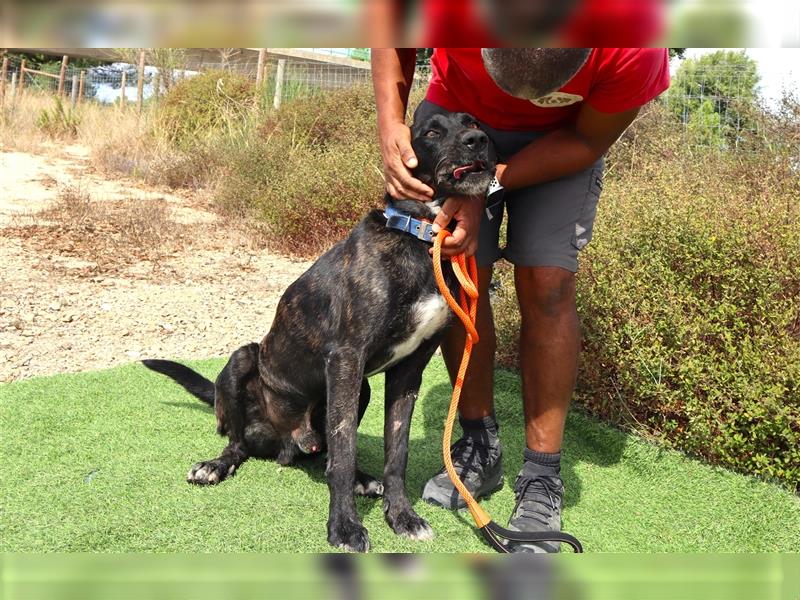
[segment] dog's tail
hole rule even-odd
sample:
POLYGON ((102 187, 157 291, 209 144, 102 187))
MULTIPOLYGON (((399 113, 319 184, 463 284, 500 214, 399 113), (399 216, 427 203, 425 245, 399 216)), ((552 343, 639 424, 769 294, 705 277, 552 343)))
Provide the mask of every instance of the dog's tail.
POLYGON ((215 387, 214 383, 193 370, 183 365, 173 361, 153 359, 142 360, 142 362, 147 368, 165 375, 171 378, 183 387, 190 393, 207 404, 214 406, 215 392, 215 387))

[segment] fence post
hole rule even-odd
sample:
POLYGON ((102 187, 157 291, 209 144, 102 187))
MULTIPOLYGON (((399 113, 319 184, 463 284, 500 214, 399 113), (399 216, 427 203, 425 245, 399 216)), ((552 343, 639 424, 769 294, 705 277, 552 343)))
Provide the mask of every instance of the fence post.
POLYGON ((153 95, 155 99, 159 98, 160 94, 160 83, 161 85, 160 77, 160 73, 158 71, 154 74, 152 83, 153 89, 153 95))
POLYGON ((273 105, 275 109, 279 108, 281 104, 284 74, 286 63, 286 59, 279 59, 278 61, 275 79, 275 91, 273 105))
POLYGON ((78 103, 81 103, 83 101, 84 93, 85 74, 85 70, 81 70, 80 73, 79 85, 78 96, 78 103))
POLYGON ((78 86, 78 75, 72 75, 71 102, 71 107, 74 111, 77 102, 78 86))
POLYGON ((58 96, 63 98, 65 87, 65 77, 67 64, 69 59, 68 55, 63 55, 62 60, 59 77, 58 84, 58 96))
POLYGON ((10 102, 14 101, 17 91, 17 72, 12 72, 11 83, 10 98, 10 102))
POLYGON ((0 106, 4 103, 5 99, 6 89, 6 81, 8 69, 8 57, 4 57, 2 62, 2 66, 0 69, 0 106))
POLYGON ((266 48, 259 48, 257 69, 256 74, 256 83, 257 87, 262 81, 263 77, 264 64, 266 55, 266 48))
POLYGON ((121 81, 119 105, 122 110, 125 106, 125 90, 127 82, 127 75, 126 71, 123 71, 121 81))
POLYGON ((139 58, 137 78, 137 112, 141 114, 143 102, 144 71, 145 63, 145 51, 140 51, 139 58))
POLYGON ((17 90, 17 95, 21 98, 24 90, 25 76, 26 58, 21 60, 20 67, 17 90))

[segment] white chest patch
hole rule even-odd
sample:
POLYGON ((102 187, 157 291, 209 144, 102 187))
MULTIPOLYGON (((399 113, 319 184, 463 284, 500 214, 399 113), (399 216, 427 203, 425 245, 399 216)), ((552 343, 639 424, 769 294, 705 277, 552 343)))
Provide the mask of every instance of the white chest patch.
POLYGON ((443 297, 437 293, 429 296, 415 303, 411 310, 411 319, 410 334, 408 338, 391 349, 391 357, 387 363, 369 375, 386 370, 389 366, 398 362, 415 351, 423 341, 430 338, 442 328, 448 320, 450 311, 443 297))

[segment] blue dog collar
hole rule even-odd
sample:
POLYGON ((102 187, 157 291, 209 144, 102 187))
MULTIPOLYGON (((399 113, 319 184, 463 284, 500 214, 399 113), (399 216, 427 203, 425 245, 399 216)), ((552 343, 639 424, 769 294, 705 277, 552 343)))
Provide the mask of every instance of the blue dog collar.
POLYGON ((388 204, 383 214, 387 220, 386 227, 398 230, 409 234, 427 243, 433 243, 434 235, 432 229, 432 223, 416 219, 394 207, 392 204, 388 204))

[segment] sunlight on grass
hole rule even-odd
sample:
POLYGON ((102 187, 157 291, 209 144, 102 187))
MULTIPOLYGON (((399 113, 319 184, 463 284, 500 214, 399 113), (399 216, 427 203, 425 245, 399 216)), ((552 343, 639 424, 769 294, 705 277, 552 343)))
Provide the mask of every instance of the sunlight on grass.
MULTIPOLYGON (((173 383, 136 363, 112 370, 42 378, 0 386, 3 470, 0 551, 77 552, 326 552, 328 493, 321 458, 295 469, 260 460, 247 461, 233 479, 215 487, 197 488, 184 482, 191 463, 216 456, 225 442, 215 434, 213 412, 173 383)), ((581 539, 588 552, 751 552, 795 550, 800 534, 800 501, 779 487, 693 461, 607 427, 576 411, 567 423, 563 467, 566 491, 563 527, 581 539)), ((442 362, 436 358, 428 368, 413 423, 407 484, 411 501, 437 532, 431 542, 413 542, 394 535, 384 521, 380 501, 359 498, 356 503, 377 552, 489 552, 473 528, 471 518, 426 505, 419 497, 424 481, 440 467, 440 436, 450 389, 442 362)), ((482 505, 504 526, 514 503, 512 483, 521 462, 523 438, 519 382, 513 374, 498 371, 497 410, 504 450, 506 485, 482 505)), ((358 434, 359 466, 377 476, 382 470, 382 376, 372 379, 373 400, 358 434)), ((224 361, 208 360, 191 363, 212 379, 224 361)))

